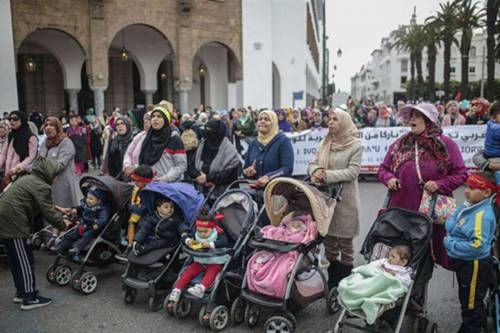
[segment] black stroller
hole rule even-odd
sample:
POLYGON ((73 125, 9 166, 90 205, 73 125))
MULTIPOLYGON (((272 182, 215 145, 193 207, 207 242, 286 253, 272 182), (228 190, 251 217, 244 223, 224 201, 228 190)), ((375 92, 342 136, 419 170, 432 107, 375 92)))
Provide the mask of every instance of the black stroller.
MULTIPOLYGON (((131 251, 128 256, 128 263, 125 271, 122 276, 123 280, 124 298, 125 303, 130 304, 134 303, 137 295, 137 290, 147 290, 149 294, 149 307, 151 311, 156 311, 160 310, 163 304, 163 298, 168 291, 175 280, 185 258, 181 256, 180 239, 178 243, 173 247, 158 249, 154 250, 141 256, 137 256, 131 251)), ((174 202, 176 206, 176 210, 182 212, 182 218, 191 225, 199 212, 203 207, 205 203, 203 195, 194 188, 193 185, 186 183, 150 183, 140 193, 141 200, 149 211, 154 211, 155 208, 154 203, 157 195, 161 195, 168 198, 174 202)))
MULTIPOLYGON (((98 281, 95 274, 84 269, 88 266, 93 266, 102 267, 115 262, 115 255, 121 252, 118 236, 120 227, 128 218, 128 206, 133 188, 133 186, 119 181, 112 177, 108 176, 85 176, 80 181, 80 189, 85 196, 91 187, 96 187, 109 193, 108 198, 112 208, 113 214, 109 222, 100 232, 97 238, 90 243, 84 250, 85 254, 81 262, 75 262, 69 257, 58 254, 54 263, 47 268, 46 277, 49 282, 60 286, 64 286, 71 282, 71 288, 84 294, 90 294, 96 290, 98 281), (63 261, 79 264, 79 268, 73 273, 72 269, 69 265, 60 263, 63 261)), ((67 232, 58 237, 63 238, 67 232)))
MULTIPOLYGON (((234 323, 243 321, 244 305, 243 299, 239 297, 246 261, 246 245, 252 234, 257 222, 257 206, 247 191, 237 190, 227 190, 217 200, 212 208, 210 213, 221 212, 225 218, 218 224, 224 229, 229 241, 229 248, 209 250, 205 252, 194 251, 183 244, 183 252, 190 255, 179 275, 193 262, 192 256, 208 258, 214 256, 222 256, 226 255, 229 257, 222 269, 218 274, 212 286, 206 290, 204 295, 201 299, 193 296, 188 293, 183 293, 178 301, 170 305, 167 297, 165 301, 165 310, 179 318, 186 317, 190 313, 193 302, 201 303, 202 306, 198 316, 200 324, 204 327, 209 327, 213 330, 220 331, 224 329, 229 322, 230 316, 234 323)), ((202 277, 198 276, 190 284, 194 284, 202 277)))
MULTIPOLYGON (((397 318, 393 332, 399 333, 409 304, 413 305, 421 313, 414 319, 412 332, 416 333, 425 332, 434 333, 438 332, 438 326, 427 319, 427 311, 426 307, 428 282, 430 277, 429 267, 432 267, 431 246, 433 222, 430 217, 433 213, 435 201, 435 196, 428 216, 421 213, 401 208, 382 209, 365 239, 361 252, 368 262, 387 257, 392 246, 404 244, 410 247, 412 255, 409 265, 412 269, 412 282, 406 294, 398 299, 391 307, 382 307, 378 314, 378 318, 390 315, 397 318), (412 300, 416 292, 421 296, 419 301, 412 300)), ((339 296, 336 300, 342 308, 340 315, 335 324, 334 333, 342 332, 344 327, 351 327, 361 330, 373 332, 388 332, 390 328, 380 329, 375 327, 358 324, 348 321, 349 317, 365 320, 364 312, 357 310, 348 310, 339 296)), ((386 200, 386 207, 390 193, 386 200)))

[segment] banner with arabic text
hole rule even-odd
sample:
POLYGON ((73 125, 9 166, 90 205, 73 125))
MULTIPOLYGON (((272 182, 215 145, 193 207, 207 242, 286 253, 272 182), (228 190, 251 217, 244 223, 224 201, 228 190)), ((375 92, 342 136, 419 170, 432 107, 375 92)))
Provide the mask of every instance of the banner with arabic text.
MULTIPOLYGON (((358 136, 363 145, 363 156, 361 166, 361 172, 365 174, 370 173, 376 173, 386 154, 390 145, 410 130, 408 127, 382 127, 380 128, 364 128, 358 131, 358 136)), ((466 165, 469 169, 475 167, 472 161, 473 155, 483 149, 486 129, 486 125, 469 125, 461 126, 447 127, 443 128, 444 134, 450 137, 457 143, 459 147, 466 165)), ((322 129, 313 129, 289 135, 294 149, 295 156, 294 175, 305 175, 310 161, 315 157, 319 143, 327 135, 328 129, 320 128, 322 129)))

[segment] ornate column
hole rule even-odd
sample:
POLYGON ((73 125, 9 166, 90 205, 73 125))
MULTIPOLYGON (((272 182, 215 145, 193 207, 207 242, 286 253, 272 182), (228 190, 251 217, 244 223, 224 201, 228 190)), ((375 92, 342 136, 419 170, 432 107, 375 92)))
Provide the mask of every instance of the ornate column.
MULTIPOLYGON (((78 112, 78 92, 81 90, 77 89, 66 89, 64 90, 68 93, 69 99, 69 111, 73 111, 78 112)), ((85 110, 84 110, 82 111, 87 111, 85 110)))
POLYGON ((91 89, 93 90, 94 94, 94 107, 96 116, 102 116, 103 112, 105 108, 105 103, 104 90, 108 87, 102 86, 92 86, 91 89))

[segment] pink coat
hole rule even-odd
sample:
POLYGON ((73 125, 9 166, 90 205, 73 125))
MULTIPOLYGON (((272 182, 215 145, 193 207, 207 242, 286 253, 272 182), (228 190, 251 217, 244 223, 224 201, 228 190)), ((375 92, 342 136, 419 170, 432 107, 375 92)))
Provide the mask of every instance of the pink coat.
POLYGON ((453 126, 459 126, 464 125, 466 124, 466 120, 465 117, 460 114, 459 113, 458 117, 452 126, 451 116, 448 114, 444 116, 441 125, 442 127, 453 126))
MULTIPOLYGON (((288 274, 292 271, 296 263, 298 255, 298 251, 293 251, 286 253, 277 253, 265 251, 257 251, 250 259, 247 266, 247 281, 248 287, 251 291, 277 298, 283 298, 286 290, 288 274)), ((283 221, 281 225, 277 227, 271 226, 265 226, 261 231, 264 238, 285 241, 293 243, 302 243, 307 244, 317 237, 317 227, 310 215, 305 215, 294 219, 289 218, 283 221), (289 221, 301 219, 305 226, 304 230, 295 231, 288 228, 287 227, 289 221)))
POLYGON ((132 141, 129 145, 127 149, 124 157, 123 166, 124 171, 128 166, 132 166, 136 167, 139 166, 139 158, 143 142, 147 134, 147 131, 142 131, 135 136, 132 141))
POLYGON ((16 152, 13 146, 14 139, 8 144, 4 144, 0 153, 0 169, 2 166, 6 173, 17 166, 27 169, 28 165, 29 167, 35 158, 36 158, 38 149, 38 140, 36 136, 32 135, 29 141, 29 154, 21 163, 19 155, 16 152))

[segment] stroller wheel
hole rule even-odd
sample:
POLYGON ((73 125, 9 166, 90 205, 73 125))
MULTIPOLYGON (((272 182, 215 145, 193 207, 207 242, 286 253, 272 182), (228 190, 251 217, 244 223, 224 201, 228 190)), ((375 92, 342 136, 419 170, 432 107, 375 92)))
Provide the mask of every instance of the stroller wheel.
POLYGON ((56 284, 60 286, 64 286, 68 284, 71 280, 72 274, 72 270, 69 266, 63 265, 64 266, 59 266, 55 269, 54 274, 55 272, 55 280, 56 284))
POLYGON ((249 328, 252 328, 256 326, 259 320, 261 310, 259 306, 252 304, 247 304, 245 308, 244 319, 249 328))
POLYGON ((234 300, 234 301, 231 307, 230 316, 232 322, 234 326, 241 324, 245 319, 244 314, 245 316, 245 303, 244 299, 240 296, 234 300))
POLYGON ((205 317, 207 313, 207 308, 206 306, 202 306, 199 312, 198 319, 201 326, 206 328, 210 326, 210 322, 208 318, 207 320, 205 317))
POLYGON ((439 332, 438 325, 439 324, 435 323, 430 324, 430 322, 427 326, 426 331, 424 332, 429 333, 437 333, 439 332))
POLYGON ((210 327, 213 331, 222 331, 227 325, 229 321, 229 311, 227 307, 222 305, 220 306, 216 306, 213 310, 210 315, 209 323, 210 327))
POLYGON ((46 278, 48 282, 55 284, 56 282, 55 278, 56 276, 55 271, 57 267, 56 265, 51 265, 47 268, 46 273, 46 278))
POLYGON ((72 278, 71 283, 72 289, 78 292, 79 292, 81 287, 81 275, 79 273, 75 273, 72 278))
POLYGON ((328 293, 327 297, 326 298, 326 302, 327 310, 329 314, 333 314, 337 313, 340 309, 340 306, 337 301, 338 293, 338 292, 337 288, 332 288, 328 293))
POLYGON ((155 293, 149 296, 149 300, 148 302, 149 308, 152 312, 156 312, 162 309, 163 301, 162 296, 156 293, 155 293))
POLYGON ((94 273, 89 272, 85 272, 87 273, 82 274, 80 280, 80 290, 83 294, 87 295, 92 293, 96 290, 97 286, 97 278, 94 273))
POLYGON ((295 316, 292 312, 288 311, 285 312, 280 314, 280 313, 273 314, 273 316, 281 316, 286 318, 292 323, 294 330, 296 329, 297 325, 297 320, 295 316))
POLYGON ((127 304, 132 304, 135 302, 137 294, 137 290, 128 286, 125 286, 124 301, 127 304))
POLYGON ((281 333, 290 332, 290 333, 294 331, 294 327, 292 323, 288 318, 281 316, 272 316, 265 322, 264 327, 264 332, 267 333, 281 333))
POLYGON ((187 317, 190 313, 192 308, 192 304, 191 301, 181 297, 179 301, 175 302, 174 301, 173 309, 174 315, 178 318, 183 318, 187 317))

